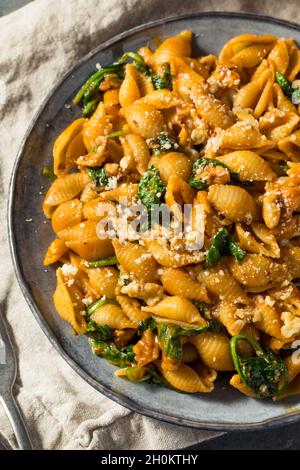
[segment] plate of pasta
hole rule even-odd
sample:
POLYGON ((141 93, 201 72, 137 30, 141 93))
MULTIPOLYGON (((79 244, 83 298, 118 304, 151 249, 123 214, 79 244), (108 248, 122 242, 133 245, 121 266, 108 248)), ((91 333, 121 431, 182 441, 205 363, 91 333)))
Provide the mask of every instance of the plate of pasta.
POLYGON ((23 293, 42 329, 66 361, 89 383, 102 393, 137 412, 173 423, 208 429, 251 429, 298 420, 300 412, 300 51, 300 34, 298 26, 277 20, 251 15, 206 13, 187 17, 172 18, 136 28, 109 41, 93 51, 69 73, 44 101, 24 139, 14 168, 10 190, 9 221, 11 250, 17 276, 23 293))

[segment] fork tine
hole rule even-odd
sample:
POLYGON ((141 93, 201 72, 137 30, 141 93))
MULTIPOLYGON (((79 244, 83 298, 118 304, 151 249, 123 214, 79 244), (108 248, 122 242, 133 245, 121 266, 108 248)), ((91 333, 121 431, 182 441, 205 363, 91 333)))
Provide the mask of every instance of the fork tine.
POLYGON ((0 362, 1 366, 0 396, 0 400, 5 410, 13 428, 20 449, 28 450, 33 448, 32 447, 21 412, 18 405, 13 396, 12 391, 16 376, 16 359, 12 343, 9 334, 6 322, 1 309, 0 311, 0 341, 2 337, 2 342, 4 346, 4 361, 0 362))

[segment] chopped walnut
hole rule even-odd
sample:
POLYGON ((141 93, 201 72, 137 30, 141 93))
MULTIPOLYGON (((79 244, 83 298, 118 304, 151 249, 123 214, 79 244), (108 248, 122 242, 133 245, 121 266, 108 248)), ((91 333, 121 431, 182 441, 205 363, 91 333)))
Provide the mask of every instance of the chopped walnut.
POLYGON ((282 320, 284 324, 281 328, 281 332, 284 338, 291 338, 291 337, 300 335, 300 318, 295 316, 292 313, 288 312, 282 312, 281 316, 281 320, 282 320))
POLYGON ((198 118, 199 117, 194 117, 194 128, 191 133, 191 139, 194 145, 197 145, 202 144, 207 140, 208 136, 208 131, 204 121, 198 118))
POLYGON ((77 164, 83 166, 89 166, 94 167, 101 166, 104 162, 106 159, 108 154, 107 151, 107 143, 108 145, 107 137, 103 136, 98 136, 96 140, 95 141, 95 146, 90 152, 85 155, 79 157, 76 161, 77 164))
POLYGON ((203 170, 199 169, 199 172, 200 173, 196 172, 195 180, 199 180, 207 182, 208 185, 217 184, 225 184, 229 182, 230 180, 230 176, 229 171, 228 169, 223 167, 224 166, 219 166, 207 165, 203 170))
POLYGON ((279 223, 281 219, 285 217, 290 218, 293 212, 299 208, 300 204, 300 175, 298 174, 300 166, 294 167, 288 171, 289 176, 279 178, 274 182, 267 182, 265 188, 265 193, 263 197, 263 215, 264 221, 268 228, 274 229, 279 223))
POLYGON ((160 348, 159 348, 156 335, 150 330, 146 330, 143 334, 141 339, 137 342, 133 348, 133 351, 135 355, 135 360, 138 366, 138 367, 142 367, 158 359, 160 352, 160 348))
POLYGON ((157 284, 153 283, 139 283, 134 281, 126 286, 122 286, 121 293, 129 296, 130 297, 141 299, 145 301, 147 305, 153 305, 160 301, 163 297, 164 293, 163 287, 157 284))

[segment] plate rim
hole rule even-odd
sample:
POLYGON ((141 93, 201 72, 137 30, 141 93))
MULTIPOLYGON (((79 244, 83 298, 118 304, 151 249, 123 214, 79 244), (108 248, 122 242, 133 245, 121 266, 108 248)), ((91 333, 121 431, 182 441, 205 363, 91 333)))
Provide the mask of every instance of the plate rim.
POLYGON ((300 25, 294 22, 256 13, 221 11, 196 11, 188 14, 175 15, 165 18, 160 18, 131 28, 118 34, 99 44, 83 57, 58 80, 46 95, 35 111, 19 146, 15 159, 10 177, 7 206, 7 228, 10 254, 15 274, 21 291, 35 319, 43 332, 52 345, 66 362, 79 376, 100 393, 130 410, 150 418, 156 419, 168 423, 191 428, 214 431, 241 431, 264 430, 294 423, 300 420, 300 411, 287 413, 276 417, 250 423, 213 423, 203 420, 194 420, 190 418, 182 418, 166 413, 148 408, 147 405, 139 405, 132 399, 117 391, 113 391, 107 386, 94 379, 65 351, 56 335, 50 327, 32 297, 30 290, 22 273, 15 235, 13 229, 13 209, 16 196, 14 191, 19 167, 26 144, 30 135, 38 121, 40 115, 44 110, 53 95, 65 81, 72 74, 82 65, 96 54, 106 49, 120 41, 146 29, 181 20, 187 20, 195 17, 200 18, 210 17, 221 18, 238 18, 269 22, 300 31, 300 25))

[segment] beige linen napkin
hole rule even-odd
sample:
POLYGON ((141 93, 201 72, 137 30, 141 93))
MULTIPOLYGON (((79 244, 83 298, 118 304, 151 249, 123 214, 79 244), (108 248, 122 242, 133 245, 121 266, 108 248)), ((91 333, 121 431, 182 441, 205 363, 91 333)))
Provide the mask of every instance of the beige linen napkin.
MULTIPOLYGON (((37 106, 55 83, 71 66, 91 49, 115 34, 155 18, 202 10, 254 10, 295 20, 298 16, 297 0, 284 4, 284 9, 275 1, 253 1, 233 0, 229 1, 135 0, 37 0, 20 10, 0 19, 0 109, 1 127, 0 150, 0 170, 1 182, 0 215, 2 220, 0 266, 0 297, 2 310, 9 320, 15 344, 19 370, 15 393, 26 420, 35 449, 178 449, 214 437, 217 433, 187 429, 159 422, 136 414, 111 401, 87 385, 61 358, 39 328, 23 298, 14 276, 8 249, 6 230, 4 226, 9 179, 15 156, 22 137, 37 106)), ((0 439, 8 446, 17 446, 13 434, 4 412, 0 406, 0 439)))

